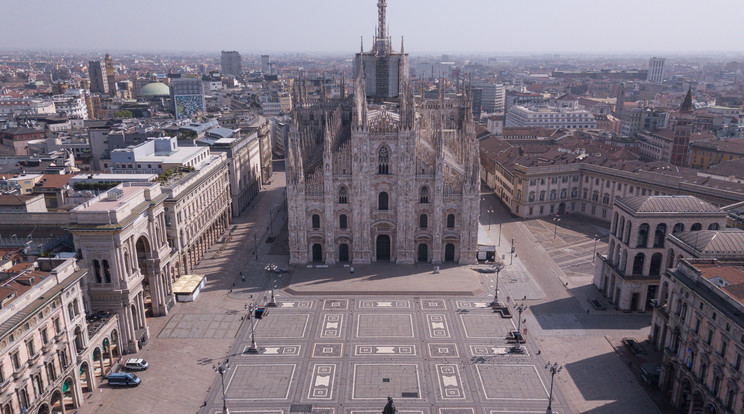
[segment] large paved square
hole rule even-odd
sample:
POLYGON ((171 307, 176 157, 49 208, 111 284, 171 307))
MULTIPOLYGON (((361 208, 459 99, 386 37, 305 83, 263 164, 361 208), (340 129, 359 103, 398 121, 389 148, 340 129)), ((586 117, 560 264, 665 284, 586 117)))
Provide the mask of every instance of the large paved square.
POLYGON ((548 392, 534 365, 484 365, 475 365, 478 378, 481 384, 481 390, 487 400, 548 400, 548 392))
POLYGON ((353 369, 352 400, 375 399, 383 399, 389 396, 393 398, 421 398, 421 390, 418 366, 414 364, 355 364, 353 369))
MULTIPOLYGON (((255 331, 258 338, 291 339, 297 339, 304 338, 307 330, 309 319, 309 314, 281 314, 277 312, 273 312, 270 316, 260 320, 256 325, 255 331)), ((250 338, 250 332, 247 332, 246 339, 250 338)))
POLYGON ((357 338, 391 338, 395 337, 406 338, 414 338, 413 318, 411 314, 359 314, 357 321, 357 338))
POLYGON ((220 339, 235 338, 241 322, 240 315, 236 314, 208 314, 175 314, 168 322, 159 335, 160 338, 203 338, 220 339))
POLYGON ((288 398, 291 384, 295 374, 296 364, 239 364, 232 371, 232 375, 226 386, 226 395, 229 400, 267 401, 276 400, 285 400, 288 398))

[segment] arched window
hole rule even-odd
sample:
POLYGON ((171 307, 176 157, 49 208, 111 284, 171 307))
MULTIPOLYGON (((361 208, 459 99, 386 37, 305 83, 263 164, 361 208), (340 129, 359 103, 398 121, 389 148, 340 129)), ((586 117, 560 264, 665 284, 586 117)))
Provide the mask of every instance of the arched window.
POLYGON ((96 283, 102 283, 101 270, 100 264, 98 260, 93 260, 93 262, 94 274, 96 283))
POLYGON ((697 231, 701 230, 702 227, 700 223, 696 223, 691 226, 690 231, 697 231))
POLYGON ((339 217, 339 227, 342 229, 346 229, 347 227, 347 217, 345 214, 341 214, 339 217))
POLYGON ((447 217, 446 224, 447 228, 454 228, 455 226, 455 215, 453 214, 448 214, 447 217))
POLYGON ((390 163, 390 153, 389 149, 386 145, 382 145, 378 152, 378 174, 390 174, 390 169, 389 167, 390 163))
POLYGON ((645 258, 645 257, 644 253, 639 253, 635 256, 633 264, 632 273, 632 274, 639 275, 637 274, 642 274, 645 258))
POLYGON ((426 185, 420 188, 419 196, 420 202, 421 203, 429 203, 429 189, 426 185))
POLYGON ((603 198, 603 204, 608 205, 610 201, 610 194, 608 193, 604 193, 603 198))
POLYGON ((389 200, 388 193, 386 192, 380 192, 378 196, 378 209, 381 210, 388 210, 389 208, 389 200))
POLYGON ((312 228, 315 229, 319 229, 320 227, 320 216, 317 214, 313 214, 311 219, 312 223, 312 228))
POLYGON ((567 195, 567 191, 566 189, 562 189, 560 193, 560 198, 562 199, 566 199, 567 195))
POLYGON ((419 220, 419 227, 423 229, 426 229, 428 226, 428 216, 425 214, 421 214, 419 220))
POLYGON ((599 193, 598 191, 594 191, 592 196, 592 200, 593 202, 597 202, 599 199, 599 193))
POLYGON ((528 201, 530 202, 534 202, 535 200, 535 192, 530 192, 528 196, 528 201))
POLYGON ((539 201, 544 201, 545 199, 545 192, 544 190, 540 192, 539 197, 539 201))
POLYGON ((556 190, 552 190, 550 194, 550 200, 555 200, 556 198, 557 193, 556 190))
POLYGON ((104 275, 105 283, 111 283, 111 276, 109 264, 108 260, 104 260, 102 261, 103 267, 103 271, 104 275))
POLYGON ((664 246, 665 239, 666 235, 666 228, 667 230, 666 224, 662 223, 658 225, 657 226, 655 232, 654 238, 654 242, 653 247, 656 248, 663 248, 664 246))
POLYGON ((343 185, 339 187, 338 194, 338 201, 340 204, 344 204, 348 203, 348 196, 347 187, 343 185))
POLYGON ((661 271, 662 259, 662 254, 660 253, 656 253, 651 256, 649 275, 654 276, 659 276, 661 271))
POLYGON ((674 234, 681 232, 684 232, 684 224, 682 223, 678 223, 674 225, 672 233, 674 234))
POLYGON ((125 250, 124 253, 124 267, 125 275, 128 276, 129 276, 130 272, 130 259, 128 251, 125 250))
POLYGON ((578 189, 577 187, 573 187, 571 191, 571 198, 576 198, 578 195, 578 189))
POLYGON ((636 248, 646 248, 647 246, 649 229, 649 225, 645 223, 639 227, 637 239, 636 248))
POLYGON ((708 230, 719 230, 719 226, 718 223, 713 223, 708 226, 708 230))

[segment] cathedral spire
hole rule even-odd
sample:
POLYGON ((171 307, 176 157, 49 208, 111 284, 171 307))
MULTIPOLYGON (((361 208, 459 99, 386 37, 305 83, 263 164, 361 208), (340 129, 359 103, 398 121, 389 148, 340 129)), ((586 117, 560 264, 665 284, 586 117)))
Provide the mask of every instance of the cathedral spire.
POLYGON ((377 32, 378 38, 384 39, 386 36, 386 0, 379 0, 377 4, 378 8, 378 27, 377 32))
POLYGON ((401 36, 401 45, 400 52, 401 54, 405 54, 404 49, 404 38, 405 37, 401 36))

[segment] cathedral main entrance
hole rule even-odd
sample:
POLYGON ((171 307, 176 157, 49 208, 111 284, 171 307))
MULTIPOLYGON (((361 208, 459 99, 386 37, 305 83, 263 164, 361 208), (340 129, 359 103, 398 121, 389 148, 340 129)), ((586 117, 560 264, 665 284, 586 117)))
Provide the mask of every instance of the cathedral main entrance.
POLYGON ((391 255, 391 241, 389 235, 378 235, 376 242, 376 261, 390 261, 391 255))

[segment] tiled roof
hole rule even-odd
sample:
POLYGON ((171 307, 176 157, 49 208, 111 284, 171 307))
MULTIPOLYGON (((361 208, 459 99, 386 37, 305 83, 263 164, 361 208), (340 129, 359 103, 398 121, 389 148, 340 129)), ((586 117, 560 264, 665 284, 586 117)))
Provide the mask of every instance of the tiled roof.
POLYGON ((701 253, 702 257, 715 257, 721 255, 740 255, 744 259, 744 231, 739 229, 727 229, 723 230, 705 230, 690 232, 683 232, 673 235, 684 244, 701 253))
POLYGON ((14 195, 0 195, 0 206, 21 206, 25 204, 29 200, 38 196, 14 195))
POLYGON ((722 212, 721 209, 705 201, 701 200, 696 197, 687 195, 681 195, 677 196, 648 196, 630 197, 618 200, 617 203, 625 206, 632 211, 638 213, 663 213, 667 212, 684 213, 713 213, 722 212))

